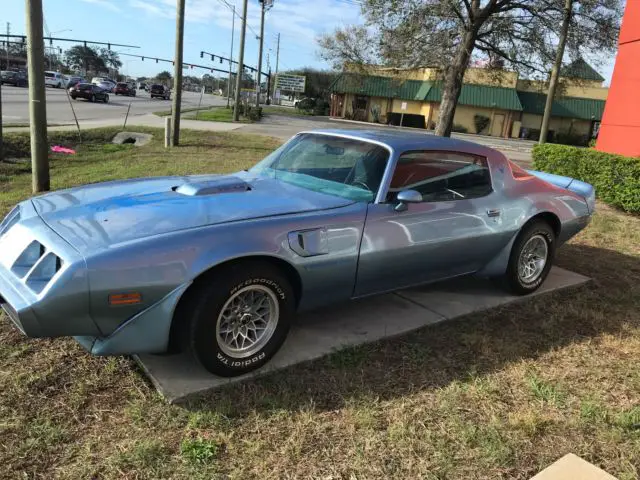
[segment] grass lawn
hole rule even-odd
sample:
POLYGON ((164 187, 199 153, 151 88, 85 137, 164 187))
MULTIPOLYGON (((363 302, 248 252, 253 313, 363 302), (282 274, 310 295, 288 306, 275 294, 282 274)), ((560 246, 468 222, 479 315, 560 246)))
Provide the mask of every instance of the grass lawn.
MULTIPOLYGON (((142 479, 171 478, 324 478, 527 479, 569 451, 577 454, 623 480, 638 479, 640 469, 640 219, 601 206, 590 227, 558 252, 557 264, 594 278, 588 285, 547 295, 456 321, 429 327, 403 337, 343 351, 326 358, 221 391, 182 407, 166 405, 129 358, 91 358, 72 340, 27 340, 0 315, 0 478, 109 478, 142 479)), ((101 130, 72 157, 52 156, 53 188, 125 177, 231 171, 248 167, 280 143, 263 137, 227 133, 182 131, 182 147, 163 150, 161 130, 139 129, 157 134, 148 147, 100 145, 116 130, 101 130)), ((0 216, 29 195, 30 177, 28 163, 0 164, 0 216)), ((23 141, 9 134, 5 140, 18 144, 23 141)))
MULTIPOLYGON (((197 119, 195 113, 186 116, 183 118, 194 120, 224 122, 233 122, 233 109, 224 107, 213 107, 207 110, 201 110, 198 114, 197 119)), ((246 117, 241 115, 239 121, 242 123, 253 123, 253 121, 246 117)))

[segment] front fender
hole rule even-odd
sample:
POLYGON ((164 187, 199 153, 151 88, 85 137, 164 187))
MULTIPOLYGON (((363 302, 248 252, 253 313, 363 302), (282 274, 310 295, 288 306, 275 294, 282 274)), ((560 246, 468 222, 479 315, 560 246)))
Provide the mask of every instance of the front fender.
POLYGON ((74 337, 84 348, 94 355, 112 355, 148 353, 161 353, 166 351, 168 346, 171 325, 175 309, 182 295, 191 284, 187 283, 178 287, 157 303, 146 309, 128 320, 107 337, 78 336, 74 337))

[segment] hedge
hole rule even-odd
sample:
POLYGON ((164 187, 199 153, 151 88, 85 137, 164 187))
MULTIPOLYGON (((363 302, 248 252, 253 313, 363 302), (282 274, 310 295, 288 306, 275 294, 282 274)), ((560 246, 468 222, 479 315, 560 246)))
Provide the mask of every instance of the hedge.
POLYGON ((593 149, 552 144, 534 145, 533 153, 534 169, 570 177, 587 182, 594 186, 596 190, 596 196, 603 201, 613 206, 618 207, 628 212, 640 213, 640 157, 629 157, 597 151, 593 149))

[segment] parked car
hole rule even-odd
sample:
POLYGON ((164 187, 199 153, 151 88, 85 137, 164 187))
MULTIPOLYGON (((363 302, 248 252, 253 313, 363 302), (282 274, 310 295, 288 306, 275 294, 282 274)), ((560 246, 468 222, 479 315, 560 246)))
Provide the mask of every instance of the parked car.
POLYGON ((69 89, 80 83, 86 83, 86 81, 83 77, 77 76, 69 76, 68 79, 66 86, 69 89))
POLYGON ((91 81, 91 83, 98 85, 101 83, 105 82, 109 82, 114 84, 118 83, 107 77, 93 77, 91 81))
POLYGON ((150 98, 162 98, 169 101, 171 92, 168 88, 163 85, 159 84, 154 84, 150 86, 150 98))
POLYGON ((28 87, 28 78, 26 72, 12 71, 0 71, 0 80, 2 84, 12 85, 18 87, 28 87))
POLYGON ((105 82, 100 82, 97 86, 110 93, 114 93, 115 89, 116 83, 111 82, 107 81, 103 81, 105 82))
POLYGON ((57 88, 61 88, 65 87, 65 79, 64 75, 58 72, 49 71, 45 71, 45 86, 51 86, 57 88))
POLYGON ((104 89, 97 85, 86 83, 77 84, 69 90, 69 94, 71 98, 75 100, 79 98, 83 98, 93 102, 101 101, 108 104, 109 98, 108 91, 104 89))
POLYGON ((294 100, 294 107, 295 107, 299 109, 311 109, 314 107, 315 103, 315 99, 310 97, 304 97, 294 100))
POLYGON ((496 150, 469 142, 403 131, 328 130, 301 132, 249 170, 226 175, 158 177, 90 185, 53 192, 19 203, 0 224, 0 302, 17 328, 30 337, 73 337, 95 355, 157 353, 186 348, 212 373, 224 376, 241 375, 262 366, 275 354, 284 341, 295 312, 462 275, 497 277, 516 295, 537 291, 548 275, 557 248, 586 227, 595 209, 594 187, 575 179, 521 169, 496 150))
POLYGON ((123 95, 136 97, 136 89, 131 86, 130 84, 122 82, 118 82, 115 87, 114 90, 115 95, 123 95))

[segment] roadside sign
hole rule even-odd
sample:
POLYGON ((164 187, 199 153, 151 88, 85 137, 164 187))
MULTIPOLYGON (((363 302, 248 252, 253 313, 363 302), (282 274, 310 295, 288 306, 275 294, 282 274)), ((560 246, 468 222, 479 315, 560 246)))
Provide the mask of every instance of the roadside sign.
POLYGON ((401 110, 406 111, 407 109, 407 102, 402 102, 401 105, 401 110))
POLYGON ((285 74, 278 74, 276 78, 275 88, 284 91, 302 93, 305 91, 306 77, 304 76, 285 74))

